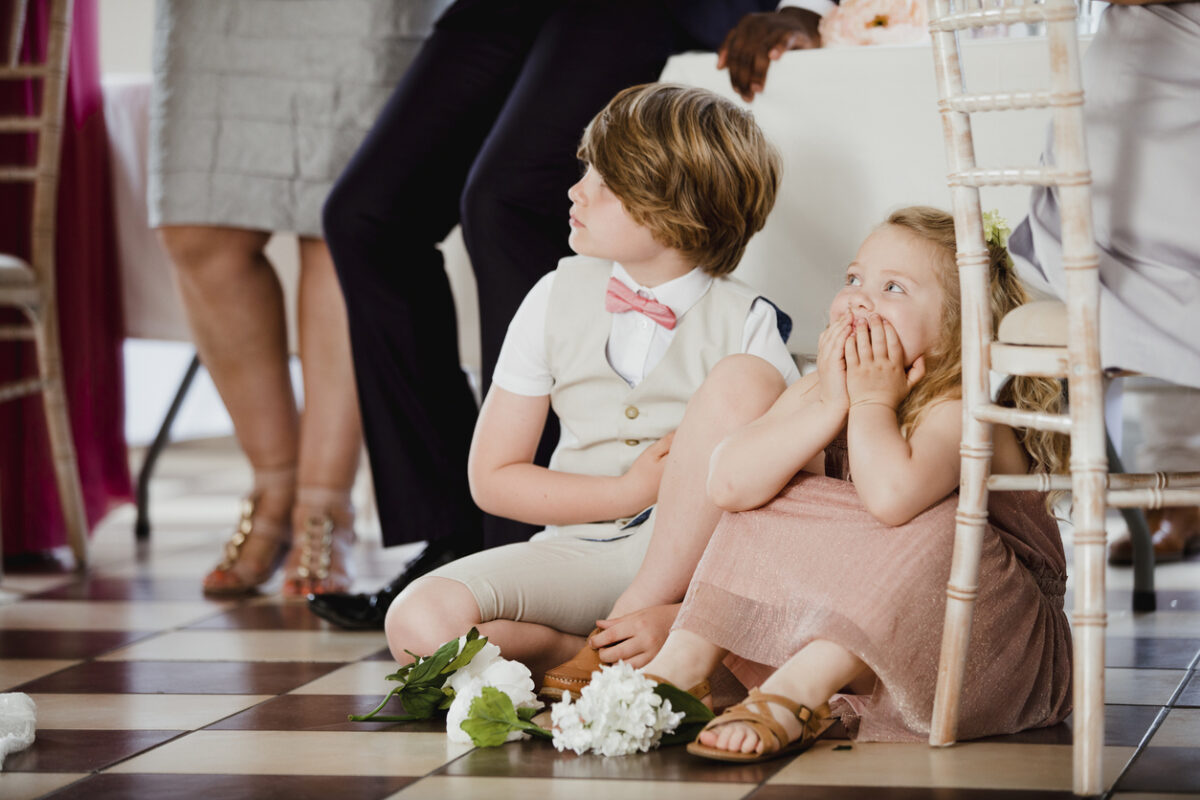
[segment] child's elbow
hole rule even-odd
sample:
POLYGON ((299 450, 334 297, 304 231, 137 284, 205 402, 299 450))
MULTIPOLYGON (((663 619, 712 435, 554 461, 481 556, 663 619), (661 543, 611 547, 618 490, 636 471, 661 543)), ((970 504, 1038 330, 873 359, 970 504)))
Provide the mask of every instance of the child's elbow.
POLYGON ((868 512, 883 524, 889 527, 895 527, 906 524, 918 515, 922 509, 914 508, 913 504, 898 494, 894 494, 880 497, 862 498, 868 512))
POLYGON ((497 513, 495 509, 495 492, 491 490, 490 472, 480 469, 474 464, 468 464, 468 482, 470 495, 475 504, 481 511, 491 514, 497 513))

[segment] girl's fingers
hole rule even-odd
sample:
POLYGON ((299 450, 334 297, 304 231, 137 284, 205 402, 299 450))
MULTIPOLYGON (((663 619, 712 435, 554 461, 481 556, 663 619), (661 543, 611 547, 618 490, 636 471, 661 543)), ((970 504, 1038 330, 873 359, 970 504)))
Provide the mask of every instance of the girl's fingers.
POLYGON ((889 352, 888 347, 889 343, 884 331, 885 321, 878 314, 872 314, 869 319, 869 327, 872 350, 873 357, 881 361, 887 361, 889 352))
POLYGON ((865 321, 861 321, 855 324, 854 338, 856 339, 857 353, 861 360, 866 360, 871 358, 872 354, 869 327, 865 321))
POLYGON ((893 325, 888 320, 883 320, 883 325, 885 336, 887 351, 890 356, 903 363, 903 346, 893 325))
POLYGON ((844 357, 849 368, 859 366, 859 356, 856 336, 851 335, 846 338, 844 346, 844 357))

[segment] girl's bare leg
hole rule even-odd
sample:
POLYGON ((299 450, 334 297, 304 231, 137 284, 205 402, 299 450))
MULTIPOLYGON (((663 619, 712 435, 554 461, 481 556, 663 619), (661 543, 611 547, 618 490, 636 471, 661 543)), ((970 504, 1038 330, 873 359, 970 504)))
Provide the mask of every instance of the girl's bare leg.
MULTIPOLYGON (((759 687, 764 693, 781 695, 813 710, 824 704, 836 693, 870 675, 870 671, 862 661, 841 646, 827 640, 814 640, 793 656, 759 687)), ((745 724, 735 722, 718 726, 701 734, 698 740, 704 745, 733 752, 761 752, 763 745, 755 732, 745 724)), ((769 708, 774 717, 788 733, 789 741, 798 738, 801 733, 800 722, 781 706, 770 704, 769 708)))
POLYGON ((350 497, 361 454, 362 436, 346 310, 330 253, 323 240, 305 237, 300 240, 301 266, 298 307, 298 331, 305 399, 299 427, 298 496, 293 515, 294 545, 287 563, 283 594, 299 598, 309 593, 349 591, 352 581, 349 568, 350 548, 354 541, 353 514, 350 497))
POLYGON ((695 686, 711 676, 728 652, 693 632, 682 629, 672 630, 656 656, 645 666, 643 671, 661 678, 678 687, 684 689, 695 686))
POLYGON ((232 419, 237 440, 255 472, 265 478, 256 482, 254 515, 258 536, 250 535, 237 551, 236 564, 228 570, 216 570, 206 578, 206 590, 228 593, 248 590, 267 578, 281 546, 285 545, 294 495, 294 476, 287 477, 297 462, 298 416, 289 378, 283 296, 277 276, 263 253, 269 233, 221 227, 167 226, 160 229, 160 238, 177 269, 183 303, 198 351, 232 419))

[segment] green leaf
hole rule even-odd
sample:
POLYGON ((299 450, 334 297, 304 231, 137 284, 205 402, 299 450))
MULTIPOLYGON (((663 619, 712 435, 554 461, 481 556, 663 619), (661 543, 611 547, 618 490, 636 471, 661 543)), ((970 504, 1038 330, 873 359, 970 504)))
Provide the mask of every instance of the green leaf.
POLYGON ((441 674, 443 670, 455 657, 458 653, 458 642, 457 638, 444 644, 431 656, 421 658, 414 666, 409 678, 409 684, 418 683, 424 685, 439 687, 444 684, 445 676, 441 674))
POLYGON ((502 691, 494 687, 485 687, 480 696, 473 701, 470 707, 468 718, 462 722, 461 727, 471 738, 474 744, 479 747, 497 746, 504 743, 509 733, 515 730, 527 732, 542 738, 552 738, 550 732, 519 717, 509 697, 502 691))
POLYGON ((473 626, 468 633, 462 649, 458 654, 442 671, 447 675, 468 664, 473 658, 484 646, 488 641, 486 637, 480 637, 477 629, 473 626))
POLYGON ((516 709, 517 716, 523 721, 528 722, 541 711, 541 707, 524 707, 516 709))
POLYGON ((414 719, 429 719, 437 709, 438 710, 445 696, 439 687, 423 686, 410 684, 402 689, 400 693, 400 698, 406 712, 414 719))
POLYGON ((685 716, 679 725, 696 722, 705 723, 714 718, 714 713, 697 698, 686 692, 674 686, 664 683, 659 683, 653 691, 666 701, 670 701, 672 710, 676 712, 684 712, 685 716))
POLYGON ((695 740, 706 723, 697 721, 695 722, 681 722, 674 732, 663 734, 660 740, 660 746, 663 747, 689 743, 695 740))

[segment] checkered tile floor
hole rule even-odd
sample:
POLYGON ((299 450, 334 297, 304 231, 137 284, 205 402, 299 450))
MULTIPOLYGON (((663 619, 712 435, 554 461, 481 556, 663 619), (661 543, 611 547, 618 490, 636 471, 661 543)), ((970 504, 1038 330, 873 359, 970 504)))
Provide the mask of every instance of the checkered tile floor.
MULTIPOLYGON (((131 536, 133 510, 116 511, 95 536, 92 568, 85 577, 50 569, 10 571, 0 579, 0 691, 28 692, 38 704, 38 737, 31 749, 9 756, 0 777, 0 797, 10 800, 41 797, 68 798, 214 797, 227 798, 507 798, 765 800, 790 797, 882 800, 1071 797, 1070 725, 935 750, 921 744, 851 744, 827 741, 793 760, 751 767, 704 762, 676 747, 642 756, 608 759, 559 754, 546 743, 528 742, 481 750, 450 744, 438 724, 377 725, 346 722, 346 715, 373 707, 392 668, 380 634, 339 631, 273 594, 240 602, 213 602, 200 594, 199 578, 212 564, 236 512, 237 495, 249 477, 227 441, 175 447, 164 456, 153 490, 155 527, 151 543, 139 553, 131 536)), ((1105 769, 1108 792, 1119 799, 1200 796, 1200 559, 1157 568, 1159 612, 1134 616, 1129 610, 1129 570, 1110 570, 1105 769)), ((359 547, 363 589, 380 584, 414 553, 382 550, 370 540, 359 547)))

